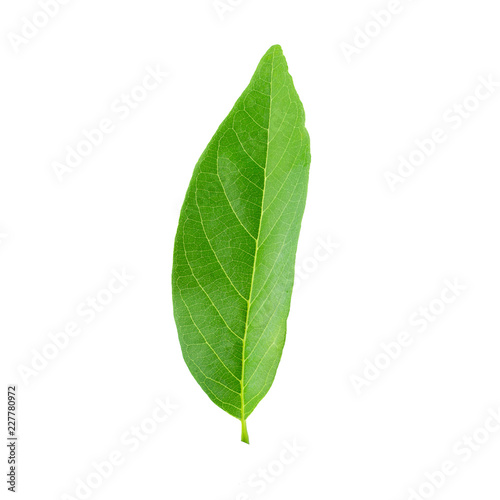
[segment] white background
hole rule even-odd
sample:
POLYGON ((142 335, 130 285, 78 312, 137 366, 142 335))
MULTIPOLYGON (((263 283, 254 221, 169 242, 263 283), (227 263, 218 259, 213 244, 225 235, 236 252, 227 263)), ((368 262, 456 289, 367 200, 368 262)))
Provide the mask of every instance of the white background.
MULTIPOLYGON (((473 95, 481 77, 500 81, 499 8, 493 0, 401 0, 400 11, 348 61, 340 45, 354 42, 354 37, 388 2, 373 0, 244 0, 220 19, 210 0, 70 1, 17 52, 12 39, 40 9, 35 0, 18 0, 1 4, 1 56, 0 287, 2 355, 2 407, 5 411, 7 383, 18 383, 19 455, 18 497, 22 500, 76 498, 75 486, 93 471, 92 464, 120 450, 125 460, 92 494, 91 498, 159 498, 224 500, 329 498, 336 499, 405 500, 446 460, 456 463, 456 473, 429 497, 456 500, 499 499, 500 431, 466 461, 452 450, 465 434, 480 433, 490 411, 499 410, 500 242, 499 233, 500 87, 459 125, 444 118, 448 110, 473 95), (312 147, 310 186, 297 260, 305 277, 294 293, 283 358, 273 387, 248 421, 251 446, 239 442, 240 423, 214 405, 197 385, 183 362, 172 313, 170 279, 173 242, 182 200, 197 159, 247 83, 264 52, 275 43, 281 44, 306 112, 312 147), (116 128, 60 183, 52 167, 106 116, 116 128), (448 139, 392 192, 384 173, 397 170, 400 155, 407 156, 439 126, 448 139), (49 333, 60 332, 69 321, 77 321, 83 332, 26 383, 18 371, 50 342, 49 333), (351 380, 382 352, 380 345, 396 338, 404 330, 414 341, 358 394, 351 380), (114 271, 124 269, 135 278, 89 325, 76 311, 79 305, 105 288, 114 271), (156 397, 169 397, 179 408, 132 453, 120 437, 153 414, 156 397), (468 287, 421 335, 408 318, 439 297, 447 279, 468 287), (125 120, 111 106, 124 93, 129 93, 157 65, 170 73, 125 120), (305 449, 288 465, 277 464, 286 440, 305 449), (270 467, 276 477, 263 489, 248 484, 248 478, 270 467), (314 261, 321 240, 339 243, 327 258, 314 261)), ((6 448, 2 446, 1 470, 6 471, 6 448)), ((2 499, 8 485, 2 480, 2 499)))

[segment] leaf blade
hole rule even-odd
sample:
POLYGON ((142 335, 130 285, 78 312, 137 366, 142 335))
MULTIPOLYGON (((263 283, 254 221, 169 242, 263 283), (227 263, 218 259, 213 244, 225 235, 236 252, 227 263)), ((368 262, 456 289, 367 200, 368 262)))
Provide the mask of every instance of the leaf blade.
POLYGON ((262 59, 250 83, 217 131, 197 164, 182 208, 174 251, 174 264, 172 277, 174 312, 184 358, 192 374, 213 402, 242 422, 242 440, 247 441, 246 420, 269 389, 274 379, 284 345, 293 282, 295 255, 306 196, 310 158, 309 136, 305 127, 304 111, 289 74, 285 58, 279 46, 273 46, 262 59))

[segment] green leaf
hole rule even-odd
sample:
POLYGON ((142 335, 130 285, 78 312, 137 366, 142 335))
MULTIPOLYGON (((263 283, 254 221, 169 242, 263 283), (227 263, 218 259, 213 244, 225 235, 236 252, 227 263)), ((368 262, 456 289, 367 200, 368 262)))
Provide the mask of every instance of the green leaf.
POLYGON ((172 281, 174 312, 184 359, 193 376, 214 403, 233 416, 242 421, 242 441, 248 442, 246 420, 272 385, 284 345, 294 277, 295 255, 306 198, 310 160, 310 144, 303 107, 296 91, 280 46, 272 46, 262 59, 250 83, 216 133, 196 165, 181 212, 175 243, 172 281))

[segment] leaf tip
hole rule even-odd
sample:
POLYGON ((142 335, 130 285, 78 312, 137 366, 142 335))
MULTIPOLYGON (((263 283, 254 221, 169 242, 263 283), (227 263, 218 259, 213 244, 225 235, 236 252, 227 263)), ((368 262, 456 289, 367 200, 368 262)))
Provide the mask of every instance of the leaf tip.
POLYGON ((267 52, 275 55, 283 55, 283 50, 281 46, 282 45, 276 44, 274 46, 273 44, 267 52))

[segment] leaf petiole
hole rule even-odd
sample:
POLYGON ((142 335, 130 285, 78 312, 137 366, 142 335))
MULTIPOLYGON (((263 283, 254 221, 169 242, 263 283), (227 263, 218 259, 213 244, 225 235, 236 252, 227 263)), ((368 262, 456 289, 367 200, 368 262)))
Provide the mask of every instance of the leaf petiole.
POLYGON ((247 428, 245 419, 243 419, 241 420, 242 426, 241 441, 247 444, 249 444, 249 440, 247 428))

